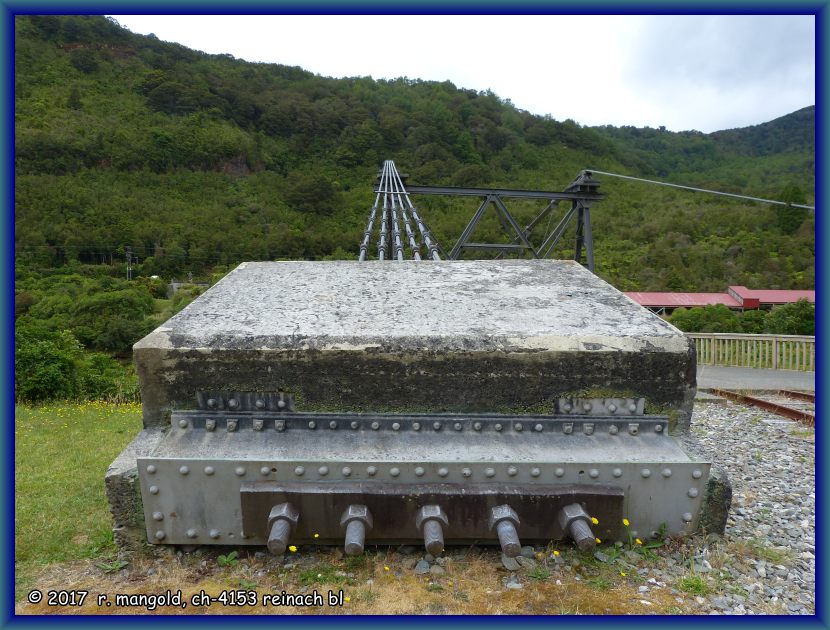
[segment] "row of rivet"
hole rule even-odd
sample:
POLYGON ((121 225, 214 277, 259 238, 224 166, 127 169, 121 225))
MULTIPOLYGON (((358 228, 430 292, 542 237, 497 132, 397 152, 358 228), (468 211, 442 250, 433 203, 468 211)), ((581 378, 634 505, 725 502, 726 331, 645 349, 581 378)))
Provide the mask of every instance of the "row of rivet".
MULTIPOLYGON (((561 405, 561 410, 565 413, 579 413, 579 410, 574 408, 574 404, 567 402, 561 405)), ((610 402, 603 410, 611 414, 615 414, 618 409, 616 405, 610 402)), ((583 412, 590 412, 593 408, 593 403, 586 401, 580 405, 583 412)), ((637 412, 637 404, 634 402, 629 402, 626 408, 628 412, 633 414, 637 412)))
MULTIPOLYGON (((584 422, 582 426, 582 432, 586 435, 591 435, 595 433, 596 423, 584 422)), ((227 419, 226 426, 228 432, 234 432, 238 430, 238 419, 227 419)), ((217 426, 217 420, 210 418, 205 420, 205 429, 210 432, 215 431, 217 426)), ((253 419, 252 424, 253 431, 263 431, 265 424, 263 419, 253 419)), ((562 433, 568 435, 573 434, 574 423, 565 421, 562 425, 562 433)), ((639 434, 640 423, 628 423, 628 434, 635 436, 639 434)), ((285 420, 277 419, 274 426, 275 430, 281 432, 286 430, 285 420)), ((609 435, 618 435, 620 428, 615 424, 611 424, 608 429, 609 435)), ((524 432, 524 424, 520 422, 514 422, 512 428, 517 432, 524 432)), ((431 426, 434 431, 440 431, 444 425, 439 421, 434 421, 431 426)), ((536 432, 543 432, 545 427, 542 423, 536 423, 531 429, 536 432)), ((187 428, 191 425, 187 419, 181 418, 178 423, 181 428, 187 428)), ((478 432, 483 430, 484 426, 482 422, 475 422, 471 427, 478 432)), ((359 421, 350 421, 350 427, 353 431, 360 429, 361 425, 359 421)), ((463 430, 464 426, 461 422, 455 422, 451 427, 458 432, 463 430)), ((375 431, 381 429, 381 422, 373 421, 369 427, 375 431)), ((312 420, 307 423, 308 429, 313 430, 317 429, 317 421, 312 420)), ((337 421, 333 420, 328 423, 329 429, 337 430, 339 426, 337 421)), ((501 423, 494 423, 493 427, 495 431, 500 432, 506 427, 501 423)), ((412 423, 412 429, 417 432, 421 430, 422 424, 416 421, 412 423)), ((390 425, 393 431, 400 431, 402 426, 399 422, 395 422, 390 425)), ((663 432, 663 424, 654 424, 654 431, 658 433, 663 432)))
MULTIPOLYGON (((276 471, 274 467, 262 466, 259 471, 263 476, 267 476, 276 471)), ((371 465, 366 468, 366 473, 370 476, 375 476, 378 472, 378 466, 371 465)), ((485 477, 492 478, 497 474, 494 467, 488 467, 484 471, 485 477)), ((539 467, 532 467, 529 474, 536 479, 543 473, 539 467)), ((469 467, 462 467, 461 472, 463 477, 468 478, 473 475, 473 470, 469 467)), ((299 465, 294 468, 294 475, 303 476, 306 471, 305 466, 299 465)), ((320 476, 327 476, 330 472, 328 466, 321 466, 316 470, 320 476)), ((587 472, 592 479, 600 478, 600 471, 594 467, 587 472)), ((414 474, 418 477, 424 476, 426 472, 425 467, 417 466, 414 470, 414 474)), ((516 476, 520 470, 513 465, 507 467, 507 475, 516 476)), ((237 466, 234 471, 237 476, 245 476, 247 472, 246 468, 242 466, 237 466)), ((352 473, 352 467, 346 466, 341 469, 342 477, 350 477, 352 473)), ((388 474, 393 477, 398 477, 401 472, 400 467, 391 467, 388 474)), ((440 467, 437 472, 440 477, 448 477, 450 470, 446 467, 440 467)), ((653 472, 648 468, 643 468, 640 472, 642 478, 650 478, 653 472)), ((673 475, 672 470, 667 467, 661 471, 661 476, 667 479, 673 475)), ((565 474, 565 468, 557 467, 554 471, 554 476, 562 478, 565 474)), ((186 465, 182 465, 179 469, 179 473, 184 476, 190 474, 190 468, 186 465)), ((691 476, 695 479, 699 479, 703 476, 701 469, 694 469, 691 476)), ((694 498, 698 496, 698 489, 693 487, 688 490, 688 497, 694 498)), ((618 478, 622 476, 623 472, 621 468, 613 468, 612 473, 613 477, 618 478)), ((209 476, 215 474, 215 468, 207 465, 204 469, 204 473, 209 476)), ((155 465, 151 464, 146 467, 147 474, 155 474, 157 470, 155 465)), ((157 494, 158 486, 150 486, 150 494, 157 494)))

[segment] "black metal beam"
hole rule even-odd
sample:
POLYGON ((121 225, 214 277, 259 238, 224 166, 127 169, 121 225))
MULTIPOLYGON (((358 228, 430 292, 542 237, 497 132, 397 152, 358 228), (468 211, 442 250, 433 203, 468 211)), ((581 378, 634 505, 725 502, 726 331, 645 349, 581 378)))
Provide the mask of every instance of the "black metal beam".
POLYGON ((577 192, 561 192, 509 189, 498 189, 430 186, 407 186, 407 193, 414 194, 449 195, 464 196, 496 196, 510 198, 532 198, 554 200, 603 200, 603 195, 597 193, 577 192))

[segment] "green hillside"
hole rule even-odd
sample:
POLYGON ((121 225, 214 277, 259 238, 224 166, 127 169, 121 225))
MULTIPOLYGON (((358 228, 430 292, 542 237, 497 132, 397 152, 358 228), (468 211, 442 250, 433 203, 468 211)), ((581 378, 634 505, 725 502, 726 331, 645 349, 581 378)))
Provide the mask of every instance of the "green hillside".
MULTIPOLYGON (((164 281, 176 276, 210 280, 243 260, 355 258, 373 197, 372 184, 383 159, 394 159, 411 183, 492 186, 561 190, 583 169, 590 168, 810 204, 814 196, 814 110, 812 106, 763 125, 708 134, 627 127, 590 127, 528 114, 497 95, 419 79, 323 78, 296 67, 246 62, 227 56, 209 55, 128 31, 101 16, 19 16, 15 18, 16 248, 16 317, 22 341, 34 342, 68 329, 86 348, 127 356, 132 341, 184 304, 164 301, 164 281), (131 281, 125 280, 127 247, 137 260, 131 281)), ((606 198, 593 211, 597 273, 622 290, 721 290, 730 283, 762 288, 814 288, 814 219, 806 212, 600 177, 606 198)), ((455 242, 479 202, 474 199, 420 197, 423 217, 446 250, 455 242)), ((483 220, 475 239, 504 240, 497 220, 483 220)), ((78 358, 72 339, 54 337, 51 351, 78 358)), ((521 221, 532 216, 540 204, 514 203, 510 206, 521 221)), ((42 347, 28 361, 33 365, 51 355, 42 347)), ((566 236, 558 254, 568 257, 573 244, 566 236)), ((66 391, 84 387, 70 378, 66 391)), ((110 368, 98 357, 101 376, 110 368)))

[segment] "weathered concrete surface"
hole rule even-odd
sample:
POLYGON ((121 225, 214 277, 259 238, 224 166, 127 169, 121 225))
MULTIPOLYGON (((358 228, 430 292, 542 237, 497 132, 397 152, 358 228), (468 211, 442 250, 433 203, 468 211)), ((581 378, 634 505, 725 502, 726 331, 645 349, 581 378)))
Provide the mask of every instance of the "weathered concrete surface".
POLYGON ((113 528, 114 540, 119 547, 127 549, 136 548, 146 542, 145 523, 137 469, 137 458, 152 455, 166 433, 162 427, 151 427, 140 432, 109 467, 105 476, 105 485, 108 500, 113 517, 113 528))
POLYGON ((141 385, 145 427, 166 426, 171 409, 194 407, 196 390, 284 391, 295 395, 298 410, 365 411, 457 411, 546 412, 557 396, 645 396, 649 411, 669 413, 672 433, 686 432, 695 393, 695 358, 693 344, 681 333, 573 261, 537 261, 401 262, 300 262, 244 263, 172 319, 133 346, 141 385))

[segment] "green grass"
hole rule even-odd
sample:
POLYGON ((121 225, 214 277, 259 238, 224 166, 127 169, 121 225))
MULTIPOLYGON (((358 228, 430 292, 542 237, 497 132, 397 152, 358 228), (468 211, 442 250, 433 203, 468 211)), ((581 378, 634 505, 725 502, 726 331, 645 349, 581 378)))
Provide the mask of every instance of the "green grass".
POLYGON ((104 475, 109 465, 141 428, 141 410, 138 404, 115 405, 97 402, 79 404, 63 403, 34 407, 16 406, 15 431, 15 504, 16 508, 15 547, 18 588, 25 584, 39 567, 56 562, 105 556, 114 550, 111 531, 112 523, 104 488, 104 475))
POLYGON ((680 591, 686 592, 695 595, 703 596, 711 592, 711 588, 704 578, 697 574, 690 574, 680 579, 677 586, 680 591))

